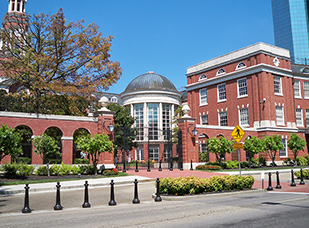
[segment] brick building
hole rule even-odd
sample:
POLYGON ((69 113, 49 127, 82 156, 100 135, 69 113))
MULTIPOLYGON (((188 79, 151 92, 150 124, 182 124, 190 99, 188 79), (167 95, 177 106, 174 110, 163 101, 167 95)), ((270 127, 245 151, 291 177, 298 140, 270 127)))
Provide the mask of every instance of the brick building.
MULTIPOLYGON (((198 161, 198 150, 205 152, 206 139, 221 135, 232 140, 231 132, 237 124, 246 132, 244 137, 255 136, 260 138, 264 135, 281 134, 284 148, 274 159, 278 162, 292 156, 292 152, 287 149, 287 141, 292 133, 296 133, 307 141, 307 146, 309 141, 309 66, 291 65, 289 51, 285 49, 263 43, 255 44, 187 68, 187 87, 188 99, 187 103, 191 110, 189 114, 192 118, 188 119, 198 131, 196 138, 196 144, 190 142, 184 150, 194 151, 188 160, 193 160, 197 165, 198 161)), ((237 153, 225 155, 227 160, 237 160, 237 153)), ((246 160, 246 154, 242 150, 241 155, 241 161, 246 160)), ((209 161, 215 161, 214 154, 209 154, 209 161)), ((308 150, 304 151, 307 155, 308 150)))

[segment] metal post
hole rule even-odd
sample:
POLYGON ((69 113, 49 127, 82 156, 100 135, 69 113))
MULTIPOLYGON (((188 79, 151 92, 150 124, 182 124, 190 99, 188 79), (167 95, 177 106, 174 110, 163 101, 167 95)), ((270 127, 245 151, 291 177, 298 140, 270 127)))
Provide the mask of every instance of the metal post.
POLYGON ((162 200, 162 198, 160 196, 160 182, 159 178, 157 178, 156 183, 157 184, 156 189, 156 193, 155 202, 161 202, 162 200))
POLYGON ((114 183, 112 179, 110 184, 111 186, 110 198, 109 205, 110 206, 115 206, 116 205, 116 201, 113 199, 115 198, 114 195, 114 183))
MULTIPOLYGON (((123 171, 121 172, 126 172, 126 165, 125 160, 125 156, 122 157, 123 161, 123 171)), ((123 152, 123 156, 125 153, 126 152, 123 152)))
POLYGON ((150 169, 150 160, 148 158, 148 167, 147 172, 148 172, 152 171, 150 169))
POLYGON ((134 190, 134 199, 132 201, 133 204, 139 204, 140 202, 140 200, 138 198, 138 185, 137 187, 138 182, 137 179, 135 179, 134 184, 135 185, 134 190))
POLYGON ((295 171, 291 170, 291 182, 290 186, 295 187, 296 185, 294 179, 294 172, 295 171))
POLYGON ((162 161, 160 159, 159 163, 159 167, 158 171, 162 171, 161 163, 162 161))
POLYGON ((24 204, 24 208, 22 209, 22 213, 31 213, 32 210, 30 209, 29 204, 29 190, 30 188, 26 182, 26 186, 24 187, 25 189, 25 195, 24 204))
POLYGON ((269 175, 269 185, 267 189, 267 191, 272 191, 273 190, 272 186, 271 175, 272 175, 270 171, 268 175, 269 175))
POLYGON ((240 149, 238 149, 238 153, 239 167, 239 176, 241 176, 241 162, 240 159, 241 161, 240 154, 240 149))
POLYGON ((280 184, 279 176, 279 172, 277 170, 276 174, 277 178, 277 186, 274 188, 278 189, 281 189, 282 188, 280 184))
POLYGON ((135 172, 139 172, 138 165, 138 160, 136 160, 136 167, 135 172))
POLYGON ((190 164, 191 162, 190 166, 190 170, 193 170, 193 167, 192 158, 191 160, 190 164))
POLYGON ((82 205, 83 208, 87 208, 91 207, 91 206, 89 202, 88 189, 88 181, 85 181, 84 187, 85 185, 84 198, 84 203, 82 205))
POLYGON ((58 180, 56 187, 57 188, 56 195, 56 203, 54 207, 54 210, 62 210, 63 208, 61 204, 60 203, 60 188, 61 186, 59 181, 58 180))
POLYGON ((173 171, 173 162, 171 157, 170 167, 170 171, 173 171))
POLYGON ((305 185, 305 183, 303 179, 303 171, 301 167, 300 172, 301 176, 300 185, 305 185))

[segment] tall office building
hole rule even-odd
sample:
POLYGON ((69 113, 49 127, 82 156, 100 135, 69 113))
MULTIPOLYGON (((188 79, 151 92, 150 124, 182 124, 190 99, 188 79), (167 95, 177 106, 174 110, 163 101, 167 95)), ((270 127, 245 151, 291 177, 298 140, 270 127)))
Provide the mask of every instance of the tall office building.
POLYGON ((290 54, 292 59, 292 62, 298 64, 304 64, 309 65, 309 20, 308 22, 309 14, 309 0, 272 0, 272 6, 273 18, 275 41, 275 45, 290 50, 290 54))

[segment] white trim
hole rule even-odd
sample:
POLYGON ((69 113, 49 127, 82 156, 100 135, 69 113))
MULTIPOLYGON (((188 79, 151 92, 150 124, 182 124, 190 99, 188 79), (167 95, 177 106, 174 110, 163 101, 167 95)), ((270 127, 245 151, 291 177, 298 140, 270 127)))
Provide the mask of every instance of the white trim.
POLYGON ((226 83, 221 83, 223 84, 218 84, 217 87, 217 102, 223 102, 227 100, 227 94, 226 83), (225 91, 225 98, 224 99, 220 99, 219 86, 221 86, 224 85, 225 91))
POLYGON ((280 86, 280 92, 279 93, 274 91, 275 96, 276 95, 283 96, 282 80, 282 78, 280 76, 274 75, 273 76, 273 80, 275 85, 275 78, 279 79, 279 84, 280 82, 279 88, 280 86))
POLYGON ((302 98, 301 93, 301 84, 299 80, 295 80, 293 85, 294 95, 295 98, 302 98), (295 83, 299 84, 298 85, 299 93, 296 97, 295 90, 295 83))
MULTIPOLYGON (((200 89, 199 92, 199 106, 203 106, 208 105, 208 93, 207 88, 202 88, 204 89, 200 89), (203 103, 202 105, 202 100, 201 91, 204 91, 202 90, 206 90, 206 103, 203 103)), ((205 99, 205 96, 204 97, 205 99)))
POLYGON ((282 158, 287 158, 288 156, 288 147, 287 138, 282 138, 282 140, 285 140, 285 156, 281 156, 280 153, 282 151, 279 151, 279 157, 282 158))
POLYGON ((243 107, 243 104, 241 108, 239 106, 238 110, 238 114, 239 124, 241 127, 249 127, 249 108, 247 107, 243 107), (248 124, 244 124, 244 126, 241 122, 241 117, 240 110, 242 109, 247 109, 247 111, 248 117, 247 115, 248 119, 246 120, 248 120, 248 124))
POLYGON ((299 108, 295 109, 295 111, 296 125, 298 127, 304 127, 304 125, 303 112, 302 108, 298 107, 299 108), (300 111, 301 117, 301 122, 303 123, 299 124, 297 123, 297 119, 296 112, 297 114, 297 109, 300 109, 301 113, 300 111))
POLYGON ((276 117, 276 124, 279 126, 285 126, 284 110, 284 106, 279 104, 280 105, 275 105, 276 117), (282 114, 282 123, 278 123, 277 112, 277 107, 281 107, 280 113, 278 114, 282 114))
POLYGON ((248 89, 247 78, 245 77, 243 78, 241 78, 237 80, 237 98, 241 98, 248 97, 248 89), (244 80, 245 79, 246 80, 246 84, 247 94, 243 95, 238 94, 240 93, 239 88, 240 90, 239 86, 239 82, 240 80, 244 80))

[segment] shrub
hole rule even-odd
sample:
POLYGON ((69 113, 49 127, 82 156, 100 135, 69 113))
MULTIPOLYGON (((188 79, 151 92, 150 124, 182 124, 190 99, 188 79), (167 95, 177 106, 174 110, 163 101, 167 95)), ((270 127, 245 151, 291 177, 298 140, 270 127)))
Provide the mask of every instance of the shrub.
POLYGON ((17 174, 18 165, 15 163, 11 164, 4 164, 3 167, 5 174, 5 175, 12 176, 16 176, 17 174))
MULTIPOLYGON (((303 170, 303 175, 304 179, 309 179, 309 170, 303 170)), ((301 177, 300 171, 295 171, 294 173, 297 178, 300 179, 301 177)))
POLYGON ((297 164, 301 166, 309 165, 308 164, 308 163, 307 159, 303 157, 297 156, 296 161, 297 159, 297 164))
POLYGON ((288 158, 284 160, 283 159, 283 164, 286 165, 290 166, 288 165, 294 165, 294 161, 292 160, 290 159, 292 158, 288 158))
POLYGON ((28 176, 32 174, 35 168, 35 167, 30 165, 19 163, 20 164, 14 163, 12 164, 7 164, 3 165, 3 169, 5 173, 5 175, 10 176, 28 176))
POLYGON ((40 166, 36 171, 36 173, 35 171, 36 175, 43 176, 47 176, 47 167, 45 166, 40 166))
POLYGON ((49 159, 49 164, 61 164, 61 159, 49 159))
POLYGON ((89 164, 89 159, 87 159, 75 158, 73 162, 75 164, 89 164))
POLYGON ((76 166, 72 166, 71 171, 74 175, 81 174, 81 170, 80 167, 76 166))
POLYGON ((196 168, 196 170, 221 170, 221 167, 216 165, 198 165, 196 168))
POLYGON ((31 164, 31 158, 25 157, 18 157, 14 160, 16 160, 16 163, 18 163, 31 164))
POLYGON ((117 169, 113 168, 114 169, 110 169, 104 170, 102 174, 105 176, 109 176, 118 175, 118 173, 119 173, 117 169))
POLYGON ((255 179, 251 176, 215 176, 207 179, 201 178, 197 178, 192 176, 190 177, 168 178, 162 178, 160 181, 160 186, 161 192, 173 195, 197 194, 205 192, 224 191, 238 190, 242 190, 246 188, 251 189, 255 179))
POLYGON ((241 168, 244 168, 249 167, 249 162, 248 161, 244 161, 242 162, 241 163, 241 168))
POLYGON ((89 175, 93 175, 95 172, 93 165, 79 165, 81 175, 82 174, 89 175))

